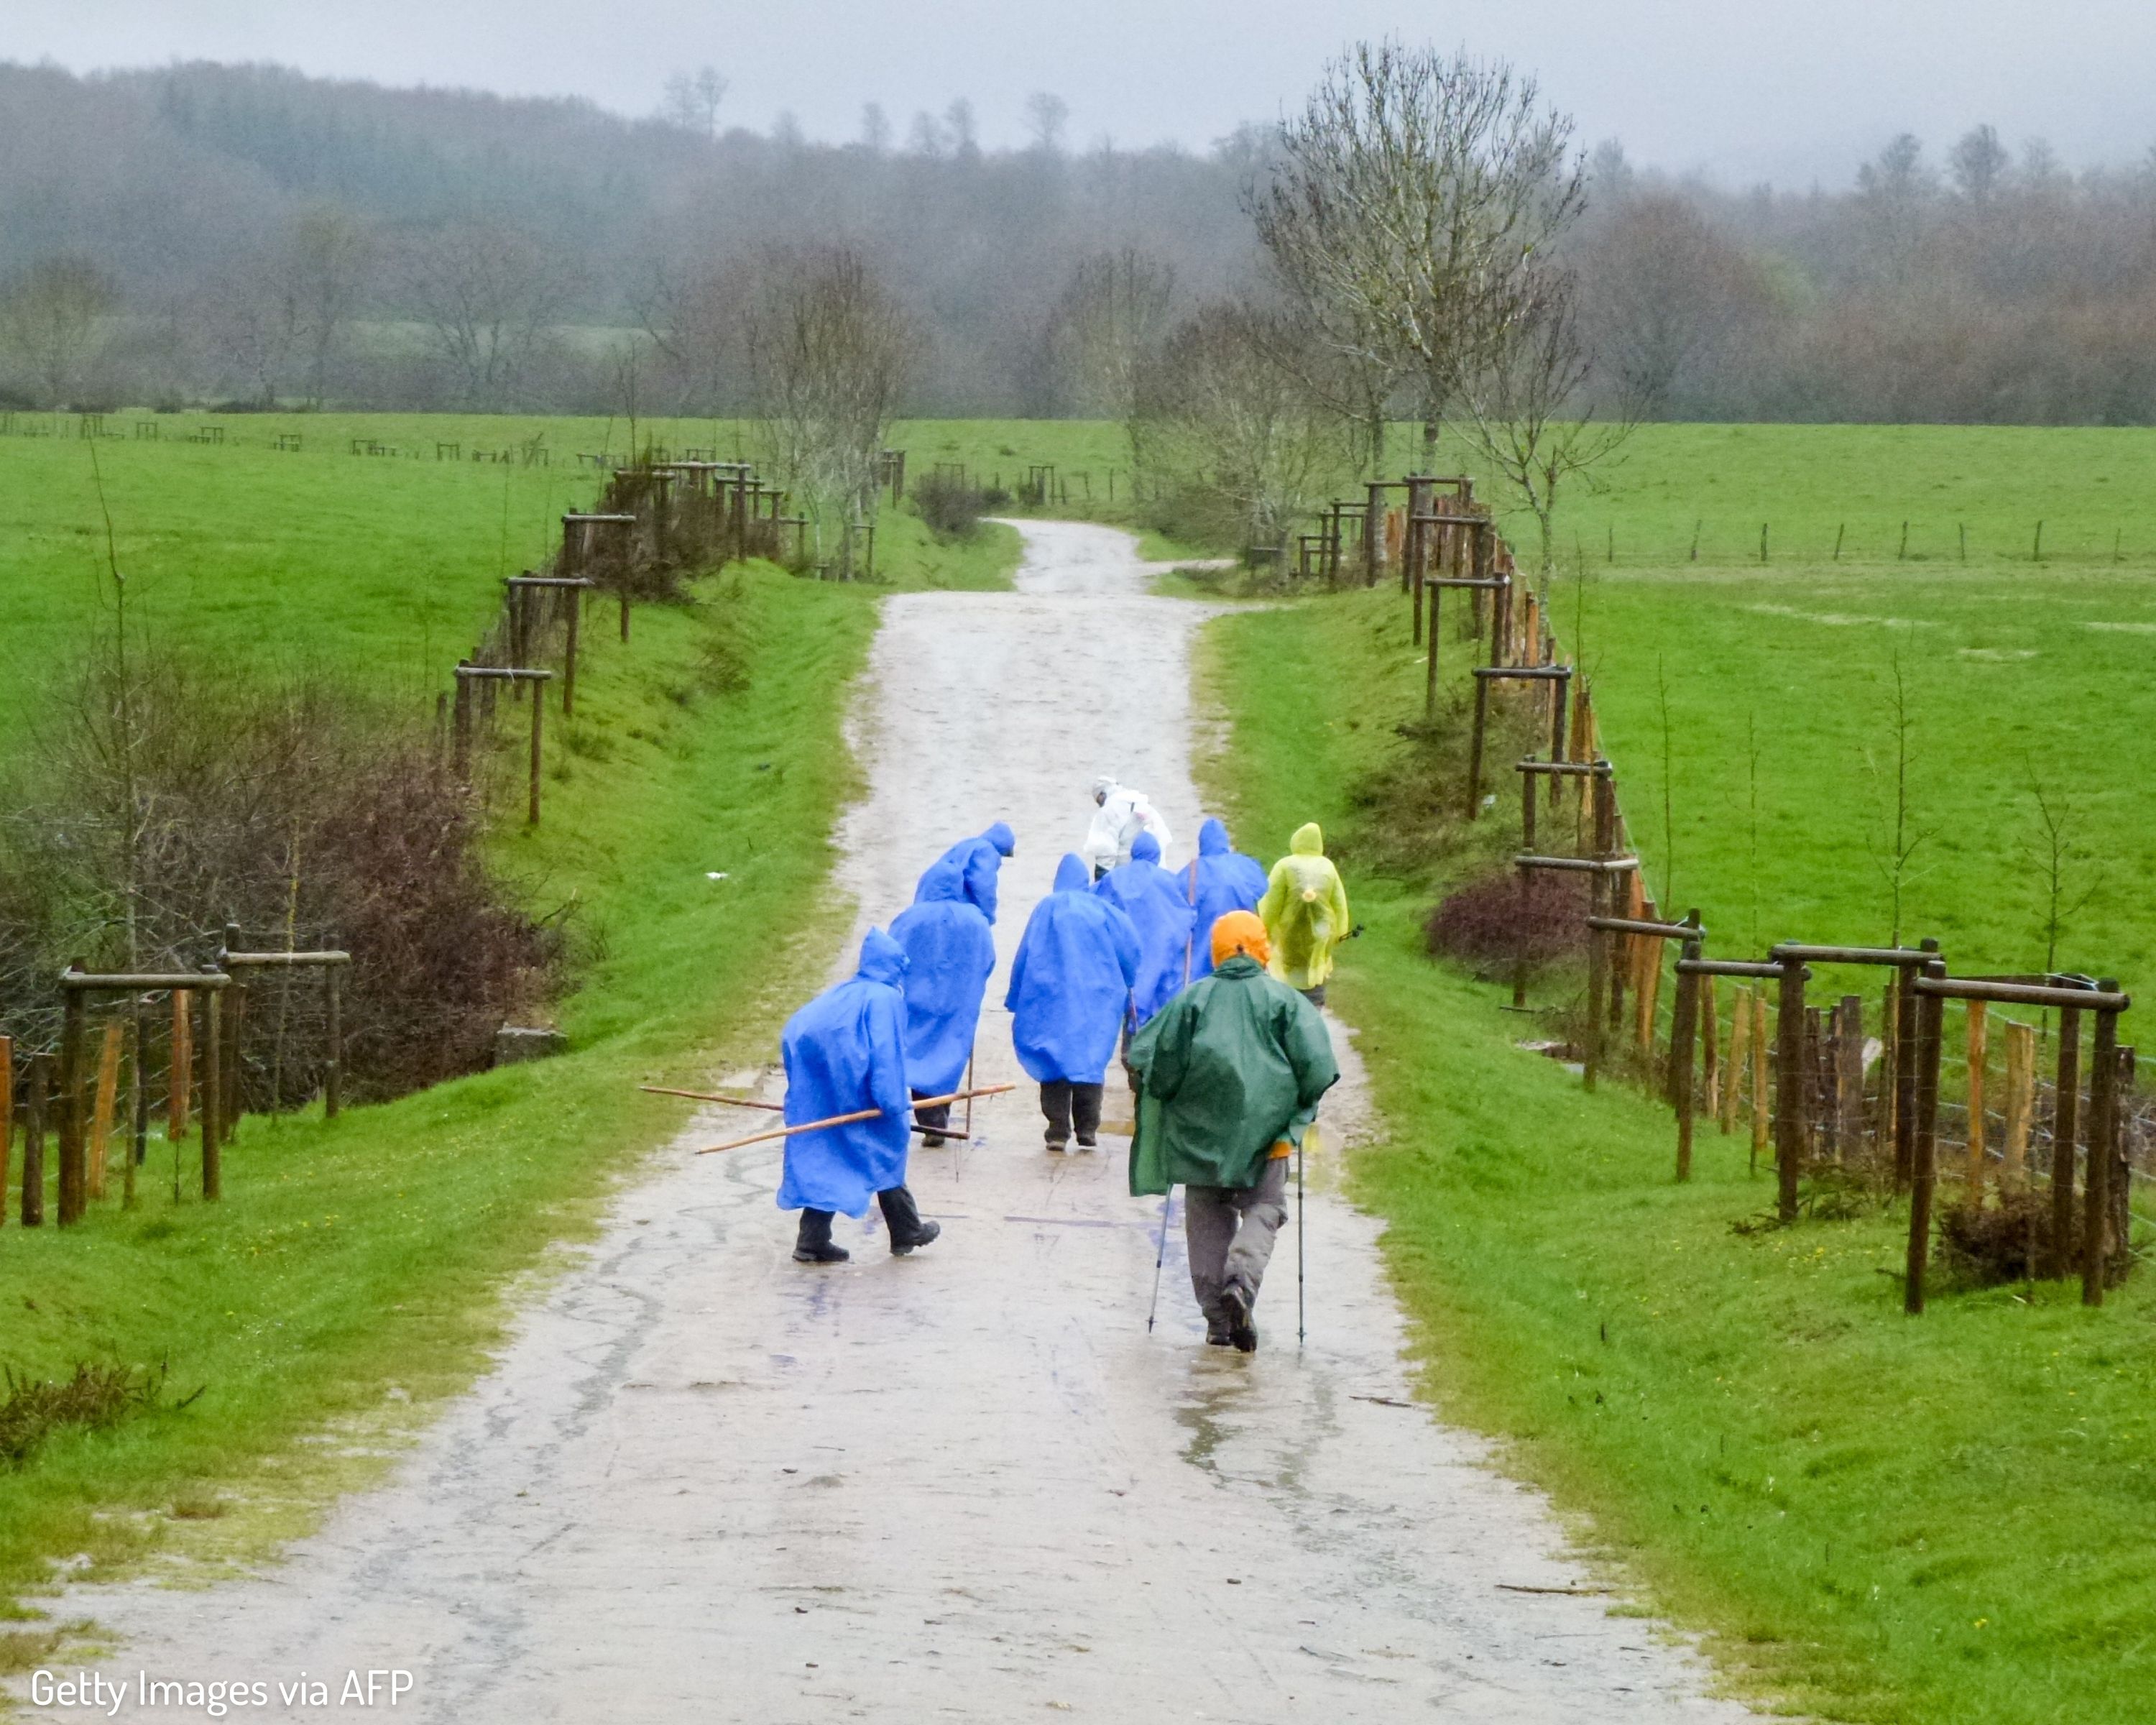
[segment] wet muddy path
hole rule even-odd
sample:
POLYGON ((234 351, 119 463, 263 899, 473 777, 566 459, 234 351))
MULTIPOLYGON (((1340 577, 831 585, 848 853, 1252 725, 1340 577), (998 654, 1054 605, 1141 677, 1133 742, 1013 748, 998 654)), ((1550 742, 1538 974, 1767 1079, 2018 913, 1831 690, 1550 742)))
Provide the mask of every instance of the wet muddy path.
MULTIPOLYGON (((944 1239, 902 1261, 866 1225, 839 1221, 852 1264, 812 1271, 788 1260, 793 1219, 775 1210, 776 1147, 697 1160, 690 1150, 741 1126, 739 1112, 701 1120, 618 1205, 588 1260, 531 1310, 496 1369, 430 1430, 387 1487, 352 1499, 260 1578, 194 1592, 141 1584, 76 1591, 64 1604, 125 1636, 115 1675, 285 1677, 398 1666, 417 1675, 396 1716, 438 1722, 1011 1720, 1066 1712, 1124 1725, 1170 1720, 1734 1721, 1748 1715, 1703 1697, 1703 1668, 1586 1589, 1540 1500, 1488 1470, 1483 1446, 1410 1404, 1371 1220, 1320 1191, 1307 1204, 1308 1346, 1296 1351, 1292 1223, 1258 1312, 1265 1346, 1252 1358, 1205 1347, 1173 1235, 1158 1331, 1146 1333, 1159 1203, 1127 1195, 1121 1137, 1095 1155, 1048 1156, 1028 1091, 977 1108, 972 1143, 916 1153, 913 1184, 944 1239)), ((1190 780, 1188 649, 1203 608, 1148 595, 1128 536, 1091 526, 1032 522, 1017 594, 912 593, 890 599, 856 722, 870 792, 844 822, 842 880, 868 922, 886 922, 942 845, 1001 817, 1018 830, 997 936, 1005 961, 1060 854, 1083 836, 1094 773, 1111 770, 1155 797, 1186 860, 1200 813, 1190 780)), ((998 968, 980 1043, 983 1080, 1014 1078, 998 968)), ((1327 1117, 1335 1142, 1354 1129, 1359 1089, 1350 1079, 1327 1117)), ((275 1705, 232 1717, 323 1718, 275 1705)), ((1268 859, 1285 834, 1243 834, 1268 859)))

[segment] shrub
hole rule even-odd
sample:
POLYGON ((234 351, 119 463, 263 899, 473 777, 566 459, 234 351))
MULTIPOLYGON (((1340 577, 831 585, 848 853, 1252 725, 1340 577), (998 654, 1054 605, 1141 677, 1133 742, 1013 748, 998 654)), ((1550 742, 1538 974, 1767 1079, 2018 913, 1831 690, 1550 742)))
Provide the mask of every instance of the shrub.
POLYGON ((937 536, 947 539, 969 539, 977 531, 988 500, 980 490, 952 475, 932 474, 918 479, 912 488, 912 499, 916 512, 937 536))
POLYGON ((1523 955, 1533 969, 1584 952, 1589 896, 1584 876, 1532 873, 1523 896, 1517 871, 1507 870, 1473 880, 1446 896, 1431 912, 1425 923, 1426 943, 1432 955, 1455 959, 1483 973, 1508 968, 1523 955))

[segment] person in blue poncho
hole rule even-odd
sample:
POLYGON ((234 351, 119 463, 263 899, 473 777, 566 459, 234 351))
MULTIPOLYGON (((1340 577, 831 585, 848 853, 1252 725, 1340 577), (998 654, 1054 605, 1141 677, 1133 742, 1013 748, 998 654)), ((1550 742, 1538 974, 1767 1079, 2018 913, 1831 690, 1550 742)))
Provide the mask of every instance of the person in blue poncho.
POLYGON ((952 880, 960 887, 959 896, 978 908, 991 926, 996 922, 998 883, 1000 862, 1015 854, 1015 839, 1009 824, 998 820, 981 834, 954 843, 921 876, 916 890, 916 902, 932 881, 952 880))
POLYGON ((1087 865, 1077 855, 1066 853, 1059 866, 1053 891, 1034 908, 1013 963, 1005 1004, 1013 1014, 1013 1039, 1021 1066, 1040 1086, 1047 1148, 1064 1152, 1075 1130, 1081 1148, 1096 1147, 1105 1074, 1129 1009, 1130 990, 1140 971, 1141 944, 1138 932, 1121 908, 1092 894, 1087 865))
MULTIPOLYGON (((959 1089, 972 1055, 985 986, 996 959, 988 917, 966 896, 963 879, 957 871, 932 869, 922 877, 913 904, 892 922, 890 934, 905 952, 908 965, 904 983, 906 1071, 914 1098, 947 1095, 959 1089)), ((919 1111, 926 1147, 944 1142, 937 1129, 949 1125, 950 1105, 919 1111)))
POLYGON ((1232 849, 1228 829, 1219 819, 1209 818, 1202 824, 1199 838, 1199 855, 1177 875, 1179 886, 1195 912, 1190 948, 1189 980, 1197 980, 1213 971, 1209 932, 1219 917, 1235 911, 1255 911, 1268 889, 1269 875, 1264 865, 1232 849))
POLYGON ((843 1262, 850 1254, 830 1239, 834 1214, 863 1215, 873 1194, 882 1207, 894 1255, 904 1255, 938 1237, 940 1224, 922 1219, 905 1182, 911 1123, 905 1045, 905 952, 890 936, 873 927, 864 939, 857 974, 808 1002, 787 1022, 781 1046, 788 1080, 783 1119, 791 1126, 872 1108, 880 1111, 877 1117, 791 1137, 785 1141, 784 1170, 777 1199, 780 1209, 802 1210, 794 1259, 802 1263, 843 1262))
POLYGON ((1175 875, 1159 865, 1160 846, 1150 832, 1139 834, 1132 844, 1130 861, 1112 868, 1094 887, 1095 894, 1123 911, 1138 932, 1141 946, 1141 965, 1132 991, 1135 1026, 1143 1026, 1185 983, 1194 912, 1175 875))

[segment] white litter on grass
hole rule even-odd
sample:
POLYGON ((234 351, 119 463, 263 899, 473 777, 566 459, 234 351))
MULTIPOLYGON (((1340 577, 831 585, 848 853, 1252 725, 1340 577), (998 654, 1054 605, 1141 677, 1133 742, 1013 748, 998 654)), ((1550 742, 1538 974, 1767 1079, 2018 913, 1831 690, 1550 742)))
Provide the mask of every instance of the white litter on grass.
POLYGON ((722 880, 729 878, 728 873, 722 871, 707 871, 706 879, 715 881, 722 880))

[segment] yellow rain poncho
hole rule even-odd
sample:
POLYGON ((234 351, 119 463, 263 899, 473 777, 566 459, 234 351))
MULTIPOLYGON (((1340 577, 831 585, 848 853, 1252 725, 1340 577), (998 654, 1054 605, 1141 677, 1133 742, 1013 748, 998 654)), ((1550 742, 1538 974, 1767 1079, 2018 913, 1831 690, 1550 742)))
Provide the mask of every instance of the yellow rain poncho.
POLYGON ((1323 986, 1332 972, 1335 945, 1348 933, 1351 927, 1347 895, 1337 870, 1323 854, 1322 829, 1313 822, 1299 828, 1291 840, 1291 853, 1271 868, 1267 891, 1257 908, 1272 945, 1270 973, 1300 991, 1323 986))

